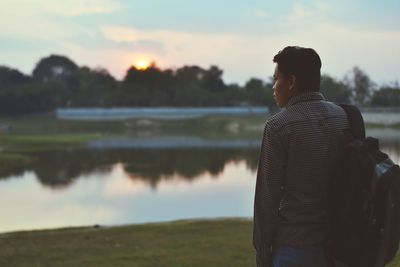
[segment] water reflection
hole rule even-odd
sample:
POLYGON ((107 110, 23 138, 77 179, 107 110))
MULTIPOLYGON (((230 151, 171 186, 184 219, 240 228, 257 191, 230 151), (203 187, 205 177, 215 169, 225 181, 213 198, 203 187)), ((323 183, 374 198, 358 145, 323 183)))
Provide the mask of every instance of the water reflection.
POLYGON ((198 175, 191 181, 176 173, 168 176, 161 176, 156 188, 149 187, 145 179, 126 172, 122 164, 114 164, 108 173, 83 175, 76 179, 75 185, 61 191, 55 191, 48 187, 42 187, 34 180, 37 178, 33 172, 26 172, 18 179, 11 179, 7 181, 0 181, 0 209, 2 213, 2 219, 0 223, 0 232, 28 229, 49 228, 55 227, 99 224, 108 225, 157 221, 164 221, 187 218, 198 218, 231 216, 250 217, 252 213, 253 190, 255 181, 254 172, 248 169, 247 164, 243 161, 227 163, 218 175, 218 179, 211 173, 205 172, 198 175))
POLYGON ((217 177, 223 170, 225 165, 231 162, 235 162, 244 161, 247 167, 251 170, 255 170, 257 166, 258 155, 259 151, 258 147, 248 147, 250 148, 199 149, 178 148, 154 149, 85 149, 47 152, 33 155, 38 159, 33 164, 0 173, 0 179, 8 179, 13 177, 20 176, 26 171, 30 171, 34 173, 41 184, 56 189, 62 189, 67 187, 74 183, 79 177, 94 174, 105 174, 110 172, 112 166, 117 163, 121 164, 131 180, 143 180, 153 188, 155 188, 161 179, 167 180, 176 175, 186 180, 193 180, 200 175, 204 173, 210 173, 213 177, 217 177))
MULTIPOLYGON (((180 137, 182 138, 171 137, 173 138, 158 138, 130 139, 126 138, 98 141, 90 143, 86 149, 70 149, 33 154, 37 160, 31 164, 0 172, 0 180, 20 176, 27 171, 33 172, 41 184, 56 189, 64 189, 73 184, 79 177, 91 175, 99 176, 109 173, 113 165, 120 163, 131 180, 142 180, 152 188, 156 188, 161 179, 168 180, 177 175, 185 180, 192 180, 204 173, 208 173, 217 178, 223 170, 225 165, 229 163, 243 161, 248 169, 254 172, 257 168, 260 140, 249 139, 209 141, 201 139, 180 137)), ((392 129, 367 129, 367 135, 379 138, 381 150, 387 153, 396 163, 400 163, 400 131, 392 129)))
MULTIPOLYGON (((84 149, 70 149, 33 154, 38 159, 30 165, 17 168, 0 173, 0 208, 2 215, 0 222, 0 232, 28 229, 98 224, 118 224, 173 220, 184 218, 239 216, 251 217, 254 192, 255 174, 258 162, 259 140, 220 140, 217 146, 215 141, 196 140, 191 139, 177 140, 171 146, 170 140, 116 139, 100 143, 93 143, 84 149), (152 144, 150 148, 146 144, 152 144)), ((390 155, 395 162, 400 163, 400 131, 390 129, 368 130, 367 135, 379 137, 381 149, 390 155)))

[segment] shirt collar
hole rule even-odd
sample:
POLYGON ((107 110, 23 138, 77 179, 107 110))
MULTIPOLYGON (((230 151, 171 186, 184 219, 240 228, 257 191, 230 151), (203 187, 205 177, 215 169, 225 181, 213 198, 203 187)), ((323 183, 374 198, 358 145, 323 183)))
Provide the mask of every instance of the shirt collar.
POLYGON ((288 107, 294 105, 300 102, 317 101, 325 100, 324 96, 319 92, 305 92, 298 95, 292 97, 288 102, 287 108, 288 107))

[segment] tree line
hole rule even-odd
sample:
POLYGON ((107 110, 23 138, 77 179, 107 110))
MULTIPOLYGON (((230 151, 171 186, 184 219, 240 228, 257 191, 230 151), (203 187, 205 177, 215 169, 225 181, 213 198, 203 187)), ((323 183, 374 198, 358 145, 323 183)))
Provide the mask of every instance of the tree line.
MULTIPOLYGON (((19 70, 0 65, 0 114, 9 115, 14 115, 53 111, 57 108, 64 107, 148 107, 169 106, 182 107, 186 106, 195 107, 220 106, 267 106, 274 110, 276 106, 273 96, 273 79, 266 81, 256 78, 251 78, 242 86, 234 83, 226 84, 223 80, 223 71, 217 66, 212 66, 207 69, 196 66, 184 66, 175 70, 169 69, 162 70, 153 64, 146 69, 141 70, 133 66, 126 71, 125 77, 121 80, 117 80, 105 69, 98 68, 94 69, 84 66, 79 66, 68 57, 57 55, 51 55, 39 60, 31 75, 22 74, 19 70)), ((360 67, 354 67, 341 81, 324 73, 321 78, 321 91, 329 101, 347 103, 354 103, 360 106, 400 107, 400 88, 398 83, 378 87, 360 67)))

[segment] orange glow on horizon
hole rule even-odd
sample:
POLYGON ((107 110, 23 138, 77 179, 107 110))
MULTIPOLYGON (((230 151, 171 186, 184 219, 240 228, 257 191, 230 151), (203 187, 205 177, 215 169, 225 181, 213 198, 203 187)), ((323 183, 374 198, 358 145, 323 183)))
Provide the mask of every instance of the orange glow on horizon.
POLYGON ((136 69, 140 70, 144 70, 148 69, 151 65, 150 61, 149 61, 145 59, 139 59, 134 65, 136 69))

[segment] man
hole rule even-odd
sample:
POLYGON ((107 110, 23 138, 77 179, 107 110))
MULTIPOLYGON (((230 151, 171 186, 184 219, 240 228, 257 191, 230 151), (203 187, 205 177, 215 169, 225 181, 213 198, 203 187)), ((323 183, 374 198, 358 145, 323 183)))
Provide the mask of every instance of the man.
POLYGON ((338 146, 344 129, 348 127, 347 117, 343 109, 333 103, 327 102, 319 91, 321 61, 319 56, 313 49, 289 46, 280 51, 273 59, 276 64, 274 75, 274 95, 278 106, 285 109, 266 120, 260 154, 255 194, 254 213, 253 243, 256 250, 257 266, 268 267, 287 267, 291 266, 302 267, 318 267, 327 266, 325 248, 327 236, 327 212, 324 201, 327 194, 327 185, 338 151, 338 146))

